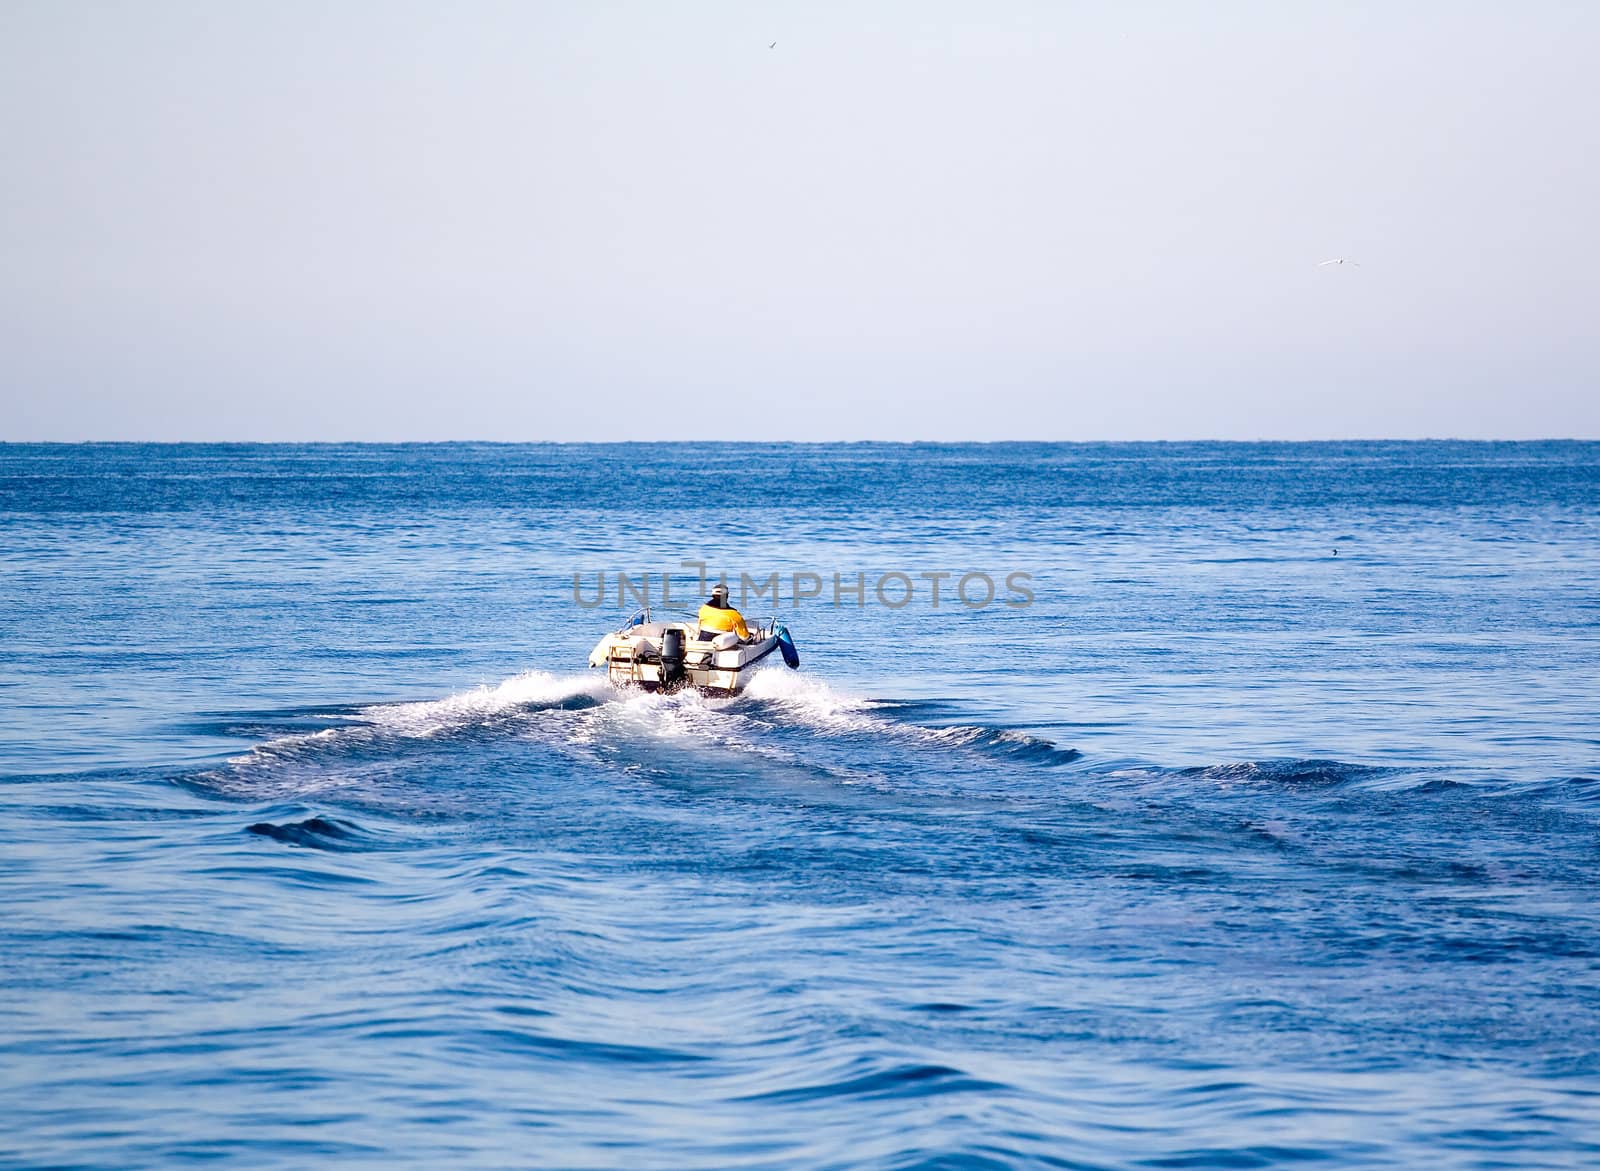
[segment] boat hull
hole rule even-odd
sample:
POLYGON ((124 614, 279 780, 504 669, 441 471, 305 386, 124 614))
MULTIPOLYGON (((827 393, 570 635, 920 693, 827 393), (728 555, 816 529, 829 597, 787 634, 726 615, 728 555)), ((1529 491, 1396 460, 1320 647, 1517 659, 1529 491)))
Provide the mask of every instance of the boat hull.
POLYGON ((606 668, 610 682, 619 686, 631 686, 653 692, 691 689, 714 695, 736 695, 745 688, 758 665, 780 650, 780 638, 769 630, 759 632, 757 637, 743 643, 727 635, 713 640, 699 639, 697 628, 691 624, 649 624, 608 635, 597 644, 590 656, 590 666, 606 668), (683 634, 681 667, 675 662, 667 632, 676 630, 683 634))

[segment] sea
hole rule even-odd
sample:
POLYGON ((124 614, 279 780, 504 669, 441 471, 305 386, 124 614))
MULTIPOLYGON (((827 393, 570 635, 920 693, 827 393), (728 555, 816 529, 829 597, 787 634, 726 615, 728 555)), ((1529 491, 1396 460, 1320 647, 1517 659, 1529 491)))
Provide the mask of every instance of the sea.
POLYGON ((1600 1166, 1600 443, 1331 442, 1220 444, 0 445, 0 1166, 7 1168, 1258 1168, 1557 1168, 1600 1166), (721 579, 748 617, 781 617, 801 655, 795 672, 774 657, 735 698, 617 688, 587 663, 593 644, 647 604, 657 617, 693 609, 721 579))

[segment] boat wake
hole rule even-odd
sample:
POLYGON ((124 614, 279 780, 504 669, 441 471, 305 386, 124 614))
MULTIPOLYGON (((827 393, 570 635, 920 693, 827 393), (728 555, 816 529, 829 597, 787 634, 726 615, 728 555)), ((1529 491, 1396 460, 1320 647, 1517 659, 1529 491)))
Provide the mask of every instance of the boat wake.
POLYGON ((357 717, 369 726, 400 737, 425 738, 473 727, 487 727, 506 717, 537 710, 582 708, 615 699, 618 692, 609 683, 592 675, 558 676, 533 670, 513 676, 495 685, 484 685, 437 700, 373 705, 357 709, 357 717))
POLYGON ((1120 761, 1087 762, 1079 751, 1018 728, 931 719, 952 714, 940 705, 863 697, 815 677, 773 669, 759 672, 740 696, 717 697, 690 690, 665 695, 616 686, 591 674, 560 675, 534 670, 436 699, 272 713, 260 731, 291 729, 181 783, 213 795, 251 801, 296 801, 320 797, 423 816, 456 816, 482 806, 485 776, 524 786, 550 783, 552 773, 579 771, 659 784, 734 787, 767 784, 915 792, 919 795, 993 793, 995 768, 1008 770, 1005 791, 1017 796, 1056 792, 1069 775, 1099 796, 1182 791, 1221 798, 1264 790, 1314 792, 1421 792, 1475 783, 1439 768, 1372 766, 1321 758, 1245 760, 1184 768, 1120 761))
POLYGON ((986 772, 998 759, 1041 768, 1069 764, 1080 754, 1020 730, 973 724, 930 726, 909 721, 895 714, 904 705, 852 695, 816 678, 773 670, 759 672, 739 697, 714 697, 690 690, 665 695, 616 686, 592 675, 558 675, 536 670, 433 700, 278 713, 278 723, 298 730, 275 736, 187 781, 212 793, 253 800, 300 798, 326 793, 364 802, 409 786, 412 811, 446 810, 454 803, 448 794, 409 783, 426 761, 446 765, 463 754, 474 754, 473 769, 494 757, 504 771, 536 769, 541 762, 663 777, 690 773, 739 779, 790 772, 809 780, 822 778, 848 785, 885 783, 938 761, 943 768, 964 758, 975 772, 986 772))

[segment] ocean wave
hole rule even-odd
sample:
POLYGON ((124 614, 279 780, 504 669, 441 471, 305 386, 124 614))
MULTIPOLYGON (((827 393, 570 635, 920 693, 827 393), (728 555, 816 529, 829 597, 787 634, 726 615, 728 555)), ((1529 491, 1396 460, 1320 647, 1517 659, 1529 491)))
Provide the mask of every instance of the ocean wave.
POLYGON ((372 835, 353 822, 328 817, 314 816, 302 820, 282 823, 258 822, 245 827, 247 832, 289 845, 335 852, 362 851, 383 848, 372 835))
POLYGON ((902 1098, 919 1101, 940 1094, 1004 1090, 1006 1086, 978 1078, 950 1066, 927 1064, 902 1064, 861 1073, 853 1073, 828 1081, 769 1091, 745 1097, 737 1100, 773 1103, 812 1103, 834 1098, 847 1098, 861 1100, 902 1098))
POLYGON ((1269 759, 1256 761, 1243 761, 1179 769, 1176 775, 1186 778, 1216 782, 1219 786, 1246 785, 1317 788, 1342 786, 1364 781, 1385 779, 1410 770, 1354 764, 1328 759, 1269 759))

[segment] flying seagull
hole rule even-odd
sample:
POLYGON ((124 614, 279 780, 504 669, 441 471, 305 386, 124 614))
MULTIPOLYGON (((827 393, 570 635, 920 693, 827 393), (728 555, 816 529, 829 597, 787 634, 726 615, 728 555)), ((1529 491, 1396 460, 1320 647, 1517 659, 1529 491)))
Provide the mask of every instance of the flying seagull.
POLYGON ((1349 264, 1353 266, 1360 266, 1358 262, 1342 258, 1335 258, 1319 262, 1318 267, 1329 265, 1342 265, 1349 264))

